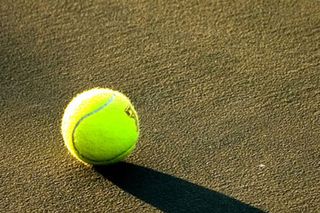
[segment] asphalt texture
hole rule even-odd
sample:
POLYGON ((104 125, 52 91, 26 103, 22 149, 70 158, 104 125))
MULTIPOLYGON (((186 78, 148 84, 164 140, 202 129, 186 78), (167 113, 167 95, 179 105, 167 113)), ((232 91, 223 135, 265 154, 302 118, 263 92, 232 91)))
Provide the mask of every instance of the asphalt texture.
POLYGON ((73 1, 14 1, 4 0, 0 6, 0 212, 320 212, 320 0, 290 1, 264 0, 170 1, 73 1), (62 114, 69 101, 78 93, 94 87, 107 87, 121 91, 131 98, 140 116, 141 134, 137 148, 125 162, 109 167, 87 167, 71 157, 64 145, 60 130, 62 114))

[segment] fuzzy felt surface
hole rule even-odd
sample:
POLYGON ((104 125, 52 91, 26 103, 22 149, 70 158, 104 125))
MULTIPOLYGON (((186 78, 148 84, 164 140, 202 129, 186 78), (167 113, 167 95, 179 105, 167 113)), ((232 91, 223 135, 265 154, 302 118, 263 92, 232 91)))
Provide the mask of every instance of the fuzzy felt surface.
POLYGON ((65 111, 62 121, 62 132, 65 143, 70 152, 77 158, 82 161, 91 164, 108 164, 116 162, 123 159, 129 154, 128 150, 132 150, 134 148, 139 136, 138 117, 136 112, 130 101, 126 96, 119 92, 108 89, 100 88, 94 88, 78 95, 70 102, 65 111))

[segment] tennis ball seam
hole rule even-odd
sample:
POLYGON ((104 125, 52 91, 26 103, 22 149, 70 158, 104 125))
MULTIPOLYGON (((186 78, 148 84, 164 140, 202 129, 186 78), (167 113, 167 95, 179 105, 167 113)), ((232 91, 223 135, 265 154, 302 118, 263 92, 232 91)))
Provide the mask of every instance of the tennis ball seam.
POLYGON ((130 155, 130 153, 135 146, 136 146, 136 144, 132 144, 134 145, 130 146, 130 148, 129 148, 116 156, 110 159, 101 161, 91 160, 89 160, 97 164, 102 164, 106 163, 110 164, 115 162, 115 160, 120 159, 124 156, 128 156, 128 152, 130 155))
POLYGON ((104 109, 110 105, 114 100, 116 96, 116 94, 112 94, 111 98, 104 104, 102 106, 95 110, 87 114, 80 118, 78 122, 76 124, 73 130, 72 135, 72 144, 74 148, 74 149, 81 158, 88 160, 92 162, 100 163, 104 162, 108 162, 113 160, 119 157, 125 153, 132 148, 131 146, 128 150, 126 150, 118 155, 110 159, 105 160, 101 161, 94 160, 87 157, 86 157, 80 153, 76 146, 75 141, 75 133, 77 128, 83 120, 84 120, 90 116, 93 115, 98 112, 104 109))

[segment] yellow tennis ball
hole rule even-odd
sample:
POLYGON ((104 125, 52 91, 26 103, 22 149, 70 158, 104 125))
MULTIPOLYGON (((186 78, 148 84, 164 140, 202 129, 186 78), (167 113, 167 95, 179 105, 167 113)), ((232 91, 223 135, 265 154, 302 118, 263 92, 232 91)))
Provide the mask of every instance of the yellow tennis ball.
POLYGON ((66 146, 72 155, 84 163, 96 165, 104 165, 118 162, 126 158, 135 148, 139 135, 139 125, 138 116, 129 98, 120 92, 105 88, 94 88, 77 95, 69 104, 66 108, 62 120, 62 126, 61 128, 64 141, 66 146))

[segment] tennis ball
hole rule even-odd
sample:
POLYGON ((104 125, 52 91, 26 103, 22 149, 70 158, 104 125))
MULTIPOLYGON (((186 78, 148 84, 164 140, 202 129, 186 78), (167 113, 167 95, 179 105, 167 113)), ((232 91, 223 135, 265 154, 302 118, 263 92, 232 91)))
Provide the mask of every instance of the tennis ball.
POLYGON ((139 135, 139 124, 137 112, 127 96, 120 92, 105 88, 95 88, 79 94, 69 103, 65 110, 62 120, 61 130, 64 141, 67 148, 74 157, 86 164, 99 165, 104 165, 118 162, 125 159, 135 148, 139 135))

